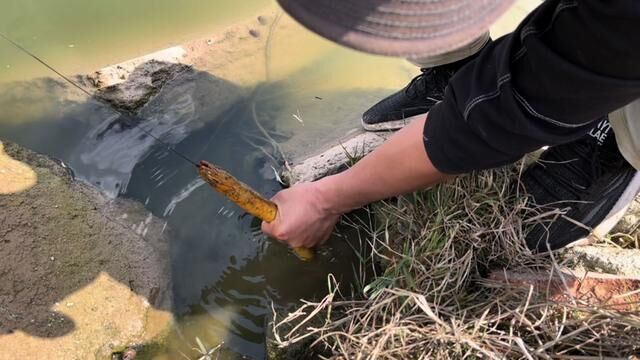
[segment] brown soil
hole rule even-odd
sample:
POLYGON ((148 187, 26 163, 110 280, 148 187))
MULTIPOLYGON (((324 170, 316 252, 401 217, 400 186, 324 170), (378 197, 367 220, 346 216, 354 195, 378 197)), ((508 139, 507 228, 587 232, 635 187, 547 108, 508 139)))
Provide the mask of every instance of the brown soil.
POLYGON ((528 288, 532 286, 534 290, 540 294, 545 294, 550 300, 559 302, 570 303, 577 300, 595 306, 604 306, 621 311, 637 311, 640 303, 640 294, 638 290, 640 286, 640 278, 596 273, 577 273, 566 269, 562 274, 562 278, 557 275, 550 276, 550 274, 542 272, 538 273, 525 273, 494 271, 490 274, 490 281, 507 284, 511 286, 528 288))

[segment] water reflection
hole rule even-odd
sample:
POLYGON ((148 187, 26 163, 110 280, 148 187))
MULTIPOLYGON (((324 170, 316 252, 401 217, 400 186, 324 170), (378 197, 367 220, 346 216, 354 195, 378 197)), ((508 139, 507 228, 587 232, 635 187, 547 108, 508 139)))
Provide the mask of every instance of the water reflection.
MULTIPOLYGON (((139 118, 132 118, 125 115, 113 114, 105 119, 92 129, 73 153, 71 164, 91 182, 97 184, 106 192, 114 196, 120 193, 125 194, 135 166, 145 161, 149 155, 159 157, 154 173, 148 176, 153 182, 153 189, 161 186, 177 173, 175 168, 167 169, 162 161, 166 155, 166 149, 155 139, 157 138, 166 144, 172 146, 182 142, 208 123, 219 130, 224 125, 225 119, 219 117, 238 97, 240 90, 229 82, 191 71, 187 71, 176 78, 139 112, 139 118), (204 99, 203 94, 210 94, 208 98, 204 99)), ((215 129, 211 136, 216 137, 215 129)), ((211 125, 205 131, 211 131, 211 125)), ((182 159, 176 158, 169 161, 182 159)))
MULTIPOLYGON (((214 192, 200 181, 194 166, 168 152, 166 148, 146 135, 144 129, 194 160, 205 159, 223 167, 260 192, 269 196, 280 190, 271 168, 280 166, 281 155, 272 142, 290 142, 295 132, 288 125, 292 107, 303 107, 308 114, 324 111, 332 102, 319 103, 315 98, 296 90, 287 82, 263 84, 254 89, 244 89, 206 73, 193 71, 181 75, 172 81, 139 112, 143 123, 134 123, 100 104, 90 100, 56 102, 49 99, 57 111, 44 113, 40 119, 13 123, 0 119, 0 133, 17 142, 61 159, 71 166, 78 177, 94 183, 107 193, 138 200, 157 216, 165 219, 171 237, 170 252, 173 284, 174 310, 179 323, 171 343, 170 353, 188 352, 197 336, 212 345, 224 341, 230 358, 240 353, 256 359, 264 356, 265 326, 272 301, 278 308, 288 306, 302 298, 311 298, 326 291, 326 275, 331 271, 348 286, 353 273, 351 248, 345 240, 344 229, 337 232, 336 237, 313 263, 301 263, 285 246, 265 239, 259 229, 259 222, 214 192)), ((62 86, 48 84, 47 88, 56 90, 40 96, 55 98, 69 90, 62 86)), ((373 95, 360 91, 335 95, 336 101, 345 97, 366 98, 373 95)), ((0 97, 0 104, 9 100, 0 97)))

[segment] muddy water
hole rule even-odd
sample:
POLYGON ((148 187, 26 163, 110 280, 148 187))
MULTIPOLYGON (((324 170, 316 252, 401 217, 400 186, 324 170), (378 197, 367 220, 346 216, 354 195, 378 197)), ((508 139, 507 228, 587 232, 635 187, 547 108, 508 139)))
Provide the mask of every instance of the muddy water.
MULTIPOLYGON (((269 5, 270 0, 137 0, 133 1, 125 0, 94 1, 74 0, 43 1, 35 0, 0 0, 0 31, 20 42, 51 62, 65 73, 87 73, 108 64, 116 63, 216 31, 269 5)), ((23 55, 0 43, 0 82, 23 79, 48 74, 46 70, 34 63, 24 61, 23 55)))
MULTIPOLYGON (((211 347, 224 342, 224 358, 263 358, 265 354, 265 328, 271 307, 286 308, 305 298, 321 297, 327 290, 327 274, 332 273, 348 290, 353 281, 355 258, 352 251, 361 236, 348 226, 341 226, 314 262, 302 263, 285 247, 267 239, 259 232, 259 222, 216 194, 199 180, 192 166, 171 154, 142 131, 141 126, 193 159, 205 159, 221 166, 266 195, 272 195, 280 189, 272 170, 282 159, 272 142, 277 142, 287 152, 311 146, 323 137, 338 135, 358 125, 358 115, 374 101, 407 82, 412 69, 402 61, 372 57, 331 45, 300 28, 295 32, 304 33, 306 48, 288 49, 286 36, 274 37, 274 48, 270 63, 280 76, 250 85, 237 85, 233 75, 221 78, 201 70, 187 73, 170 82, 140 113, 145 122, 138 127, 120 126, 116 112, 79 95, 69 96, 69 90, 46 78, 0 84, 0 137, 7 138, 62 160, 71 166, 78 177, 94 184, 110 195, 135 199, 166 222, 171 238, 170 246, 175 315, 178 323, 164 350, 168 358, 179 358, 181 352, 197 358, 192 349, 196 336, 211 347), (324 48, 319 54, 292 65, 292 55, 310 53, 319 48, 324 48)), ((261 13, 254 8, 235 8, 235 1, 216 2, 217 18, 212 17, 211 28, 240 15, 253 18, 261 13)), ((52 50, 51 57, 72 63, 64 70, 82 66, 82 52, 70 57, 52 50)), ((13 78, 31 78, 34 73, 28 59, 11 54, 8 58, 24 65, 24 73, 13 78)), ((129 48, 140 46, 140 37, 132 36, 122 47, 129 48)), ((183 19, 179 17, 163 24, 171 29, 179 28, 183 19)), ((89 42, 102 42, 104 34, 84 35, 89 42)), ((0 63, 7 61, 7 46, 0 43, 0 63)), ((25 1, 25 9, 33 12, 40 7, 25 1)), ((134 29, 135 17, 123 21, 134 29)), ((159 34, 161 44, 172 37, 159 34)), ((155 10, 148 9, 147 17, 154 18, 155 10)), ((258 0, 246 4, 260 5, 258 0)), ((166 12, 160 9, 157 18, 166 12)))

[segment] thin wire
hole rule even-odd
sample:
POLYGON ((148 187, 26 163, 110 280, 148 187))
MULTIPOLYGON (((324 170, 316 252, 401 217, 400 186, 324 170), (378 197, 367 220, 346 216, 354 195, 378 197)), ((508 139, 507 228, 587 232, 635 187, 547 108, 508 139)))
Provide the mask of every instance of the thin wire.
MULTIPOLYGON (((118 113, 123 116, 127 116, 142 120, 137 115, 124 112, 108 102, 95 96, 76 82, 59 72, 42 59, 30 51, 1 32, 0 31, 0 36, 15 47, 35 60, 81 91, 93 99, 117 112, 118 113)), ((199 164, 189 158, 185 155, 172 148, 171 145, 162 140, 140 125, 137 125, 139 129, 162 145, 168 150, 184 160, 199 168, 199 164)))

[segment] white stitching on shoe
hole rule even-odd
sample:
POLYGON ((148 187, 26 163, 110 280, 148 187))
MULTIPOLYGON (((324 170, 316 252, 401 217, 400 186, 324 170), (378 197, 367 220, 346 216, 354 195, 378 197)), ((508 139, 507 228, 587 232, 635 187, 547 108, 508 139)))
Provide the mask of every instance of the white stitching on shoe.
POLYGON ((511 73, 504 75, 498 79, 497 89, 489 93, 483 94, 471 100, 466 107, 463 115, 465 120, 466 121, 470 112, 474 106, 483 101, 491 99, 496 97, 500 95, 501 91, 500 89, 503 83, 508 82, 511 78, 511 73))
POLYGON ((538 118, 549 122, 555 125, 567 128, 576 128, 584 126, 592 123, 594 121, 588 121, 583 123, 575 124, 566 123, 550 118, 539 113, 535 111, 531 105, 525 100, 523 96, 518 93, 515 89, 512 89, 513 93, 515 97, 525 108, 530 114, 538 118))

